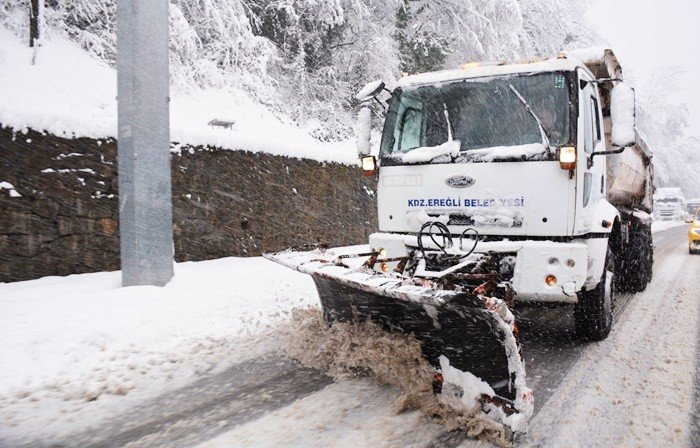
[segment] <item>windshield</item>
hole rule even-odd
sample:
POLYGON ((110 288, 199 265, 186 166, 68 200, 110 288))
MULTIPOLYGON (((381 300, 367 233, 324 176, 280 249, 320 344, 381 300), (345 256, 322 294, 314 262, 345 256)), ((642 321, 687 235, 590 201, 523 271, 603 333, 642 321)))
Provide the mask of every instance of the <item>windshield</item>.
MULTIPOLYGON (((553 72, 459 81, 439 86, 435 85, 408 88, 394 93, 387 115, 381 147, 383 163, 393 160, 400 163, 403 154, 418 148, 433 148, 452 140, 456 141, 461 157, 459 161, 478 161, 469 154, 483 154, 482 148, 512 147, 544 143, 542 132, 534 116, 527 109, 527 104, 541 123, 553 147, 572 143, 571 123, 575 109, 570 100, 573 74, 553 72)), ((539 151, 526 153, 530 160, 543 160, 548 158, 549 154, 542 145, 539 151)), ((515 154, 517 158, 523 158, 516 152, 502 148, 497 149, 509 154, 515 154)))

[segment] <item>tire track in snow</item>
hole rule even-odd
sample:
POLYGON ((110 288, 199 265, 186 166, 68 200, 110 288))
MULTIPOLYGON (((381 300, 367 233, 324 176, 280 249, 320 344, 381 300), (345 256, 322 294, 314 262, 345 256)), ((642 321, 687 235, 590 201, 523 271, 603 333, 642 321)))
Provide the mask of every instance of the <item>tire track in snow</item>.
POLYGON ((700 276, 700 263, 689 263, 683 232, 677 230, 668 233, 669 248, 657 243, 655 279, 646 291, 636 295, 624 309, 611 336, 607 340, 591 345, 541 412, 532 421, 532 432, 524 444, 539 446, 557 445, 578 446, 624 446, 647 445, 654 446, 683 445, 689 431, 693 376, 696 364, 695 338, 698 315, 697 293, 700 276))
MULTIPOLYGON (((696 348, 694 390, 694 397, 693 401, 694 405, 690 417, 690 433, 689 446, 694 447, 700 447, 700 325, 696 329, 696 348)), ((700 322, 700 306, 698 309, 698 322, 700 322)), ((695 295, 700 295, 700 289, 695 289, 699 292, 695 295)), ((698 257, 697 263, 700 263, 700 257, 698 257)))
POLYGON ((331 378, 317 371, 303 367, 299 363, 282 357, 273 356, 233 366, 217 374, 201 378, 188 386, 144 403, 132 409, 128 414, 119 416, 107 423, 101 422, 98 427, 57 440, 37 440, 22 444, 14 444, 14 448, 27 447, 64 448, 75 447, 146 447, 151 448, 181 446, 189 446, 228 430, 233 426, 240 425, 286 406, 331 384, 331 378))
MULTIPOLYGON (((578 340, 575 334, 573 315, 573 306, 548 308, 540 306, 530 306, 515 309, 522 337, 523 353, 525 358, 529 385, 535 393, 535 417, 544 408, 559 386, 589 347, 596 344, 578 340)), ((666 259, 677 247, 681 233, 678 229, 665 230, 654 233, 655 249, 655 272, 664 264, 666 259)), ((472 446, 475 441, 447 431, 441 438, 428 446, 461 447, 472 446)), ((635 294, 617 294, 613 310, 615 326, 625 311, 635 300, 635 294)), ((533 443, 531 438, 523 438, 515 445, 527 445, 533 443)))

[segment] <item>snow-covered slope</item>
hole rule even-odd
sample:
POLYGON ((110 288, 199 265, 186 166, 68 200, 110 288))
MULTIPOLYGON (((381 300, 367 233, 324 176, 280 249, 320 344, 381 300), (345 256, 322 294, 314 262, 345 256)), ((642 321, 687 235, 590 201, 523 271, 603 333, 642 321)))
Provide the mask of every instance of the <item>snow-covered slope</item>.
MULTIPOLYGON (((61 136, 101 138, 117 136, 116 71, 87 53, 76 44, 64 38, 53 36, 45 40, 32 65, 33 51, 11 32, 0 27, 0 124, 19 130, 29 128, 61 136)), ((173 90, 171 94, 171 141, 193 145, 209 145, 227 149, 243 150, 340 163, 354 164, 358 160, 352 143, 321 143, 291 121, 277 116, 242 92, 231 89, 209 89, 187 90, 186 94, 173 90), (231 129, 214 128, 206 124, 213 119, 235 122, 231 129)))

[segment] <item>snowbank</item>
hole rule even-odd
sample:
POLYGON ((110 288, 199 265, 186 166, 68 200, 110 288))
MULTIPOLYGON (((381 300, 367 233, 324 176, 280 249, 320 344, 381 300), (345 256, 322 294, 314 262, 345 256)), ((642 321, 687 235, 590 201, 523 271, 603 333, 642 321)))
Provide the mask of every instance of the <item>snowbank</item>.
MULTIPOLYGON (((88 55, 73 42, 55 36, 43 40, 35 65, 31 64, 33 50, 6 29, 0 27, 0 125, 20 130, 30 128, 60 136, 97 138, 116 137, 117 121, 116 86, 116 73, 114 69, 88 55)), ((216 90, 211 89, 187 93, 171 92, 171 141, 193 145, 209 145, 229 149, 236 149, 353 165, 358 163, 355 146, 351 141, 336 144, 319 142, 289 120, 277 116, 264 106, 253 101, 243 92, 216 90), (234 123, 231 129, 214 128, 207 124, 214 119, 223 119, 234 123)))
POLYGON ((46 278, 23 282, 0 284, 0 327, 7 336, 0 340, 0 410, 8 425, 24 435, 37 421, 44 425, 51 423, 42 413, 54 418, 77 407, 86 407, 91 415, 98 415, 123 395, 139 399, 179 387, 195 375, 241 362, 270 349, 267 330, 286 317, 286 312, 297 306, 317 305, 318 298, 312 281, 309 277, 260 258, 226 258, 208 261, 176 264, 174 279, 164 288, 146 286, 121 288, 119 271, 46 278))
POLYGON ((353 379, 331 384, 321 391, 303 398, 286 407, 236 427, 196 446, 202 448, 254 447, 261 448, 286 447, 406 447, 427 446, 446 433, 445 427, 435 421, 427 421, 418 410, 396 414, 390 404, 396 402, 400 397, 399 391, 366 379, 353 379))

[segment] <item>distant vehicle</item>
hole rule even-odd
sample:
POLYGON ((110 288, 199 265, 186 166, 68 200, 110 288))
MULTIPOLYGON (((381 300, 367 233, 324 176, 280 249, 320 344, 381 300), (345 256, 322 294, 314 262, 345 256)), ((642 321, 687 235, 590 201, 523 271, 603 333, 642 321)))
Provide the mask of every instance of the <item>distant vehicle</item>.
POLYGON ((692 199, 688 199, 686 205, 687 217, 686 221, 688 222, 692 222, 693 216, 694 216, 696 211, 700 208, 700 198, 690 198, 692 199))
POLYGON ((657 220, 675 220, 677 221, 684 220, 686 216, 686 200, 684 197, 680 188, 672 187, 674 188, 658 188, 654 196, 654 215, 657 220))
POLYGON ((692 221, 688 231, 689 251, 690 254, 700 254, 700 208, 698 208, 695 213, 692 221))

